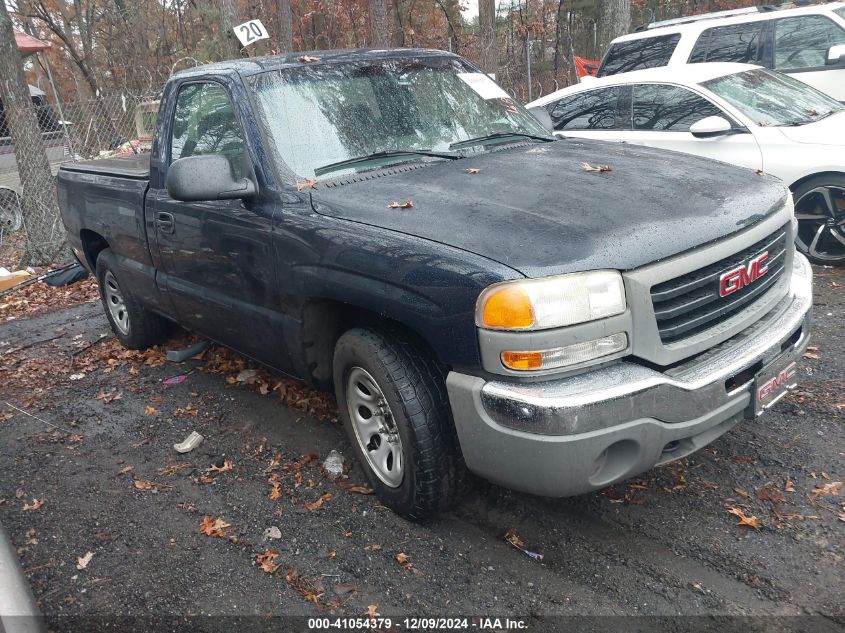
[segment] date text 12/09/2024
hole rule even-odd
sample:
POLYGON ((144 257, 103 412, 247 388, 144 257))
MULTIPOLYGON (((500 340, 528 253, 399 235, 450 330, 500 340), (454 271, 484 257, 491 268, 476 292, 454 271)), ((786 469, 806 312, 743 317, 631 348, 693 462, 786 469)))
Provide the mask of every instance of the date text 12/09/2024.
POLYGON ((474 630, 518 631, 527 629, 527 621, 522 618, 500 617, 412 617, 394 618, 375 616, 368 617, 309 618, 307 625, 309 630, 387 630, 423 630, 427 631, 474 630))

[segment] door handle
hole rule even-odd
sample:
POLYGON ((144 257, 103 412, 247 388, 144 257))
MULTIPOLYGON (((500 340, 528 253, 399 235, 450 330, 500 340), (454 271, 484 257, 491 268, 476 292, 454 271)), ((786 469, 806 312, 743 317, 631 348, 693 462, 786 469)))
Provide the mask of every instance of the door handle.
POLYGON ((175 227, 175 222, 174 217, 171 213, 163 212, 156 212, 155 219, 156 225, 159 230, 164 233, 174 233, 175 227))

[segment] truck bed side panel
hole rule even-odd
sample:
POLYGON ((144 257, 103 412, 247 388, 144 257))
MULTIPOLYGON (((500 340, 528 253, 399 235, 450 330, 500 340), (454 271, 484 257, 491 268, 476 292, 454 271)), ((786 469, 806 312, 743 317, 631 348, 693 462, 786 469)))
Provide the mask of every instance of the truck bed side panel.
POLYGON ((71 246, 85 255, 87 265, 93 267, 96 263, 90 259, 90 253, 86 252, 84 234, 90 232, 104 239, 117 257, 127 284, 131 287, 132 293, 149 308, 167 315, 171 313, 156 285, 156 272, 148 245, 144 216, 145 199, 149 184, 148 179, 107 173, 102 171, 86 171, 76 168, 67 169, 63 167, 58 173, 57 182, 59 205, 71 246))

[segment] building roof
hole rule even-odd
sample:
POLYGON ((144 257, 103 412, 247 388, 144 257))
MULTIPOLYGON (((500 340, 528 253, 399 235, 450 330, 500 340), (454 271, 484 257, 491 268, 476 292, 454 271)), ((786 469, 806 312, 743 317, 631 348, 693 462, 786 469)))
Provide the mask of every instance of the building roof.
POLYGON ((23 32, 15 30, 14 33, 15 40, 18 50, 23 54, 29 54, 39 52, 47 49, 51 47, 51 45, 23 32))

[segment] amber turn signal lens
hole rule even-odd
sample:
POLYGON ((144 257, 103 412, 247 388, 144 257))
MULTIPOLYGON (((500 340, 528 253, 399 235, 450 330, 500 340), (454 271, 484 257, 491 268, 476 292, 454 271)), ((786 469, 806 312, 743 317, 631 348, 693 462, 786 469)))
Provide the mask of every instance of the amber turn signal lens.
POLYGON ((526 352, 506 351, 501 354, 502 364, 506 367, 513 370, 525 370, 540 369, 543 364, 543 356, 541 352, 526 352))
POLYGON ((523 329, 532 327, 534 323, 534 315, 530 299, 527 292, 522 288, 511 286, 506 286, 496 291, 487 298, 483 308, 483 326, 494 328, 523 329))

